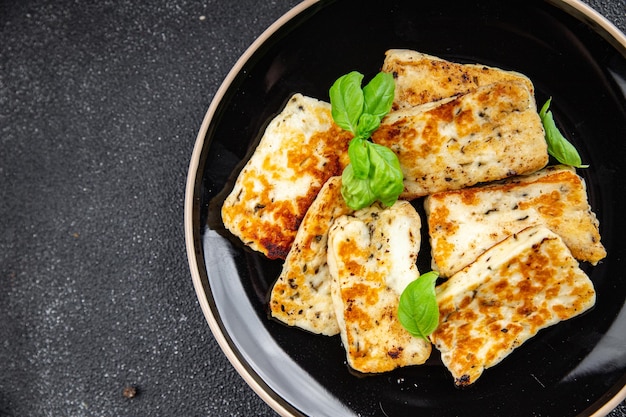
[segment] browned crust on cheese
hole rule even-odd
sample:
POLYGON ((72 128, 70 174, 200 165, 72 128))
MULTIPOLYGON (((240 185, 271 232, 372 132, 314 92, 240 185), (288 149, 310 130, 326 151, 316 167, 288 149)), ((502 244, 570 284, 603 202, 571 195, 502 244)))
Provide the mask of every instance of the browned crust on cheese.
POLYGON ((533 95, 534 88, 530 80, 520 73, 477 64, 463 64, 452 62, 436 57, 414 51, 404 50, 388 50, 381 70, 392 74, 396 81, 395 99, 393 105, 394 110, 415 106, 453 96, 465 94, 482 86, 501 81, 515 81, 525 83, 533 95))
POLYGON ((272 317, 290 326, 296 326, 311 332, 327 335, 333 335, 339 332, 330 294, 330 285, 331 279, 326 259, 328 232, 335 218, 353 212, 343 201, 341 193, 341 176, 335 176, 328 180, 307 212, 279 276, 272 289, 270 297, 270 309, 272 317))
MULTIPOLYGON (((468 218, 477 214, 476 204, 486 201, 493 202, 494 206, 482 207, 485 212, 480 214, 486 219, 500 214, 501 210, 532 211, 536 213, 536 217, 529 217, 527 211, 514 222, 509 220, 498 223, 500 227, 491 238, 496 242, 527 227, 538 224, 544 225, 561 237, 576 259, 596 264, 606 256, 606 251, 601 242, 599 223, 587 201, 586 187, 581 177, 576 174, 573 169, 563 166, 553 166, 529 175, 512 178, 501 182, 435 194, 428 197, 425 204, 428 215, 429 232, 431 236, 433 263, 439 267, 444 275, 449 276, 465 265, 456 265, 453 270, 449 260, 457 253, 462 253, 474 247, 456 247, 450 238, 453 234, 463 230, 463 225, 469 223, 468 218), (467 218, 451 217, 449 206, 456 196, 463 204, 467 218), (514 208, 504 208, 497 206, 506 195, 516 196, 514 208), (528 187, 541 188, 546 191, 531 194, 523 192, 528 187)), ((475 227, 468 229, 478 237, 481 236, 479 231, 475 227)))
POLYGON ((547 148, 542 127, 532 95, 523 84, 512 82, 490 84, 464 96, 389 115, 383 120, 380 127, 372 136, 374 142, 389 147, 398 156, 405 178, 405 189, 400 197, 411 199, 438 192, 466 187, 482 182, 492 181, 535 171, 545 166, 548 161, 547 148))
MULTIPOLYGON (((411 336, 402 326, 397 317, 398 293, 390 287, 388 280, 394 257, 389 254, 392 249, 386 225, 395 221, 389 217, 405 217, 410 225, 401 233, 407 233, 410 241, 419 242, 418 234, 421 222, 415 209, 407 201, 398 201, 390 208, 384 209, 377 202, 371 207, 355 212, 353 216, 365 223, 369 237, 366 243, 353 234, 344 235, 342 231, 351 223, 351 216, 343 216, 334 223, 329 235, 329 265, 334 265, 331 269, 334 308, 342 311, 338 321, 342 332, 342 341, 346 350, 348 363, 354 370, 365 373, 377 373, 390 371, 398 367, 422 364, 430 355, 431 345, 428 341, 411 336)), ((412 266, 415 279, 419 274, 415 265, 419 249, 418 245, 410 250, 405 247, 408 256, 401 261, 412 266)))
POLYGON ((333 124, 330 130, 313 134, 307 144, 292 143, 293 148, 289 150, 288 168, 293 170, 295 179, 304 174, 314 177, 317 183, 312 183, 305 195, 289 200, 273 200, 268 192, 275 187, 272 182, 273 168, 274 164, 269 154, 263 162, 266 172, 249 172, 244 169, 237 182, 238 192, 232 200, 227 200, 222 209, 222 217, 225 225, 247 245, 263 253, 270 259, 283 259, 287 256, 299 227, 306 212, 325 182, 332 176, 340 175, 347 164, 347 147, 352 135, 333 124), (247 205, 244 197, 252 195, 258 200, 252 209, 247 205), (254 191, 260 185, 263 192, 254 191))
MULTIPOLYGON (((594 287, 556 234, 537 242, 484 276, 484 280, 468 288, 464 297, 456 300, 446 292, 455 279, 463 279, 463 274, 471 274, 475 272, 471 265, 437 289, 440 309, 440 323, 438 329, 430 336, 437 349, 442 350, 442 359, 454 377, 456 385, 465 386, 473 383, 482 374, 483 370, 498 363, 507 355, 526 340, 536 334, 540 329, 575 316, 590 308, 595 301, 594 287)), ((491 256, 490 250, 481 257, 491 256)), ((506 240, 517 239, 516 234, 506 240)))

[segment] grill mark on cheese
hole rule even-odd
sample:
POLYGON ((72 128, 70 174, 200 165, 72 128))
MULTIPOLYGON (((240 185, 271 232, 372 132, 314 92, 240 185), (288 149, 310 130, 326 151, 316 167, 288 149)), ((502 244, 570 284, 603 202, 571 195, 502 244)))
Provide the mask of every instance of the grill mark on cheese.
POLYGON ((465 95, 390 113, 383 119, 380 128, 371 135, 374 142, 389 147, 398 156, 404 176, 404 190, 400 198, 413 199, 441 191, 458 189, 479 183, 503 179, 514 175, 532 172, 544 167, 548 161, 547 147, 541 122, 536 110, 534 98, 524 84, 513 82, 500 82, 481 87, 465 95))
POLYGON ((435 194, 427 197, 424 204, 428 218, 433 267, 444 276, 450 276, 472 262, 483 252, 497 242, 529 226, 540 224, 544 225, 562 237, 576 259, 596 264, 607 255, 600 240, 599 223, 588 202, 584 181, 570 168, 563 166, 547 168, 527 176, 512 178, 498 183, 435 194))
POLYGON ((233 189, 222 207, 222 216, 225 226, 251 248, 261 252, 271 259, 284 259, 292 244, 303 217, 323 185, 330 177, 341 174, 348 161, 347 148, 351 135, 333 123, 329 104, 300 94, 295 94, 288 102, 283 111, 271 121, 255 151, 240 173, 233 189))
POLYGON ((509 237, 488 250, 475 261, 437 288, 437 298, 440 309, 440 325, 430 338, 441 352, 443 362, 455 378, 455 384, 462 386, 472 384, 482 374, 483 370, 495 365, 515 349, 542 329, 578 315, 587 310, 595 303, 595 292, 592 283, 580 268, 560 237, 542 226, 533 226, 509 237))

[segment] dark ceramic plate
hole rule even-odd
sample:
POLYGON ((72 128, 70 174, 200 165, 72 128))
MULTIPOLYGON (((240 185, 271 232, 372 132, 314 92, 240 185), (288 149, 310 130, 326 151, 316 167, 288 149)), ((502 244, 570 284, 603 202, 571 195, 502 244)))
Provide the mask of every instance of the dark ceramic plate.
POLYGON ((240 374, 270 406, 283 415, 340 416, 581 416, 606 414, 626 397, 626 247, 622 240, 626 235, 626 182, 623 169, 626 158, 626 38, 603 18, 576 0, 563 1, 517 0, 439 0, 435 1, 401 0, 370 1, 345 0, 303 3, 267 30, 242 57, 223 84, 209 110, 199 134, 190 167, 185 212, 185 224, 190 265, 200 304, 218 342, 240 374), (384 375, 357 377, 348 371, 339 337, 315 336, 267 319, 266 296, 282 265, 246 249, 223 229, 219 214, 221 200, 268 120, 281 109, 289 96, 296 92, 328 101, 328 88, 337 77, 354 69, 370 77, 380 69, 386 49, 405 47, 460 62, 475 62, 523 72, 534 82, 539 105, 552 96, 552 109, 557 123, 578 149, 590 168, 579 171, 586 181, 590 202, 598 217, 608 256, 599 266, 582 265, 597 287, 597 304, 591 312, 542 331, 498 365, 486 371, 475 385, 463 390, 456 389, 436 350, 425 365, 401 369, 384 375))

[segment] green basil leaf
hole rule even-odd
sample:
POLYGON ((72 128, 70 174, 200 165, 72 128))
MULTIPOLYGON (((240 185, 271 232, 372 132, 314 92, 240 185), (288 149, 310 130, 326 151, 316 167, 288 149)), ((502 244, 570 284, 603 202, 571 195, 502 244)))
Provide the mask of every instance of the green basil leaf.
POLYGON ((363 89, 364 99, 364 108, 363 112, 377 117, 380 121, 391 109, 394 98, 395 84, 392 73, 379 72, 363 89))
POLYGON ((359 119, 358 123, 357 128, 356 136, 361 137, 365 139, 369 138, 374 131, 380 126, 380 118, 377 117, 368 113, 363 113, 359 119))
POLYGON ((376 195, 371 191, 369 178, 361 179, 355 177, 352 164, 347 165, 342 174, 342 182, 341 193, 346 203, 351 209, 356 210, 369 206, 376 201, 376 195))
POLYGON ((337 125, 343 129, 356 134, 358 122, 360 117, 363 112, 364 100, 363 90, 361 88, 361 84, 363 75, 355 71, 353 71, 337 79, 329 91, 332 117, 337 125))
POLYGON ((551 97, 543 106, 539 113, 545 132, 545 137, 548 147, 548 153, 554 157, 558 161, 563 164, 569 165, 578 168, 585 168, 589 165, 582 165, 581 157, 576 149, 562 134, 559 130, 553 118, 552 112, 548 110, 551 103, 551 97))
POLYGON ((395 83, 391 74, 379 73, 361 90, 363 75, 354 71, 339 78, 329 90, 332 117, 336 124, 343 129, 351 132, 355 136, 349 144, 348 153, 350 163, 344 170, 342 177, 342 194, 348 206, 356 210, 370 205, 378 199, 386 206, 393 205, 404 188, 403 176, 397 156, 390 149, 372 143, 368 140, 373 132, 379 128, 381 120, 390 110, 393 102, 395 83))
POLYGON ((369 142, 369 158, 371 166, 370 171, 370 187, 372 191, 384 205, 389 206, 394 204, 404 189, 403 179, 403 175, 397 155, 387 147, 369 142))
POLYGON ((438 276, 437 272, 432 271, 421 275, 418 279, 411 282, 402 293, 400 297, 398 309, 398 318, 403 327, 413 336, 428 340, 428 336, 435 331, 439 323, 439 311, 436 298, 435 285, 438 276))
POLYGON ((364 179, 368 178, 370 170, 370 161, 369 156, 368 145, 368 141, 358 136, 350 141, 348 153, 354 176, 357 179, 364 179))

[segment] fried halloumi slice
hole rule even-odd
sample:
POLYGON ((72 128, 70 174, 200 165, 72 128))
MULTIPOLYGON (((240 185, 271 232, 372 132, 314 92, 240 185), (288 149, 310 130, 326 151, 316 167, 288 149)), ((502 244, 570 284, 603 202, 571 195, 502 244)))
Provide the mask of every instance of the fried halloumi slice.
POLYGON ((421 222, 419 215, 411 204, 405 201, 398 201, 392 207, 384 208, 378 203, 335 220, 329 232, 328 251, 328 263, 332 279, 331 292, 342 341, 349 366, 357 371, 365 373, 380 373, 404 366, 421 364, 430 356, 431 342, 411 336, 402 326, 397 317, 399 297, 408 284, 419 276, 416 264, 421 238, 420 234, 421 222))
POLYGON ((494 366, 540 330, 583 313, 595 304, 595 293, 592 281, 579 267, 578 263, 560 237, 543 226, 533 226, 513 235, 491 248, 470 265, 436 288, 440 317, 439 327, 429 337, 441 354, 441 359, 452 375, 457 386, 466 386, 475 382, 487 368, 494 366))
POLYGON ((292 248, 287 256, 280 274, 271 291, 269 304, 272 317, 286 324, 298 327, 313 333, 328 335, 338 334, 339 330, 331 296, 331 278, 327 261, 327 253, 328 231, 336 218, 354 212, 345 203, 341 194, 341 176, 330 177, 323 187, 307 212, 296 235, 292 248))
POLYGON ((296 93, 290 99, 283 110, 270 122, 253 154, 240 173, 231 192, 222 206, 222 219, 226 228, 251 248, 261 252, 271 259, 284 259, 292 244, 299 226, 308 208, 324 184, 331 176, 340 175, 348 161, 347 150, 350 137, 332 122, 330 104, 296 93))
POLYGON ((524 83, 532 94, 534 94, 534 87, 529 78, 520 73, 478 64, 461 64, 448 61, 441 58, 411 50, 401 49, 393 49, 386 52, 382 71, 393 74, 395 81, 395 96, 392 108, 396 110, 443 99, 449 97, 465 94, 482 86, 501 81, 515 81, 524 83))
POLYGON ((449 277, 471 263, 483 252, 506 237, 532 225, 542 224, 560 236, 564 241, 576 259, 596 264, 607 255, 601 241, 598 221, 588 202, 585 183, 573 168, 560 165, 546 168, 530 175, 512 178, 499 182, 471 188, 434 194, 424 200, 431 246, 432 267, 442 275, 449 277))
POLYGON ((516 82, 503 82, 487 85, 462 96, 390 113, 383 119, 379 128, 372 136, 373 142, 389 147, 398 156, 404 176, 404 190, 400 198, 411 199, 446 190, 458 189, 479 183, 503 179, 511 176, 533 172, 544 167, 548 161, 547 145, 544 136, 544 130, 536 108, 534 97, 524 83, 516 82))

